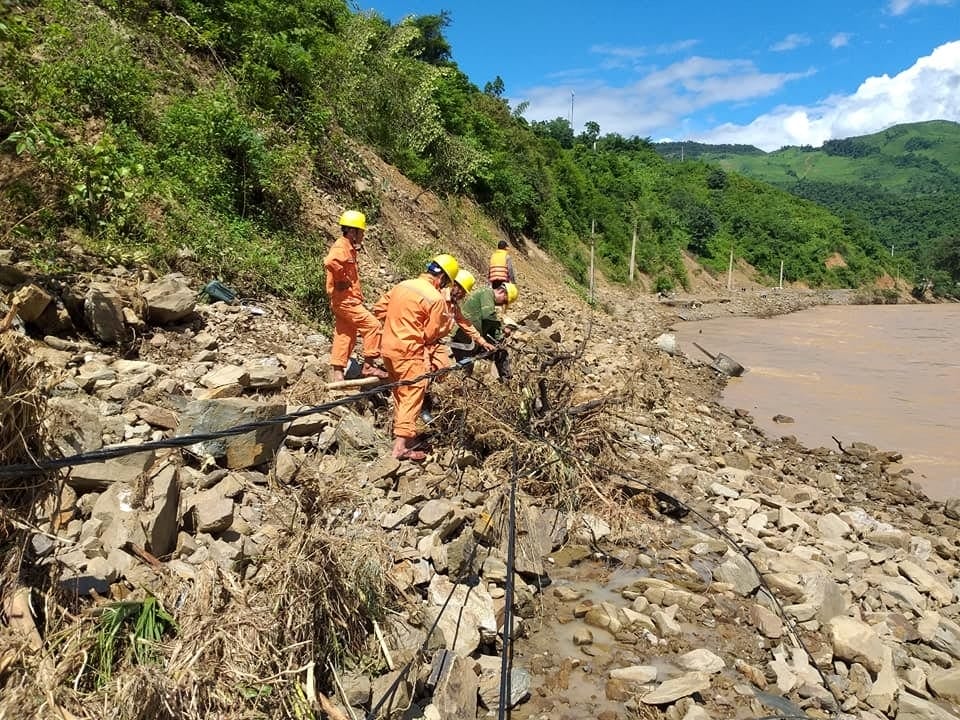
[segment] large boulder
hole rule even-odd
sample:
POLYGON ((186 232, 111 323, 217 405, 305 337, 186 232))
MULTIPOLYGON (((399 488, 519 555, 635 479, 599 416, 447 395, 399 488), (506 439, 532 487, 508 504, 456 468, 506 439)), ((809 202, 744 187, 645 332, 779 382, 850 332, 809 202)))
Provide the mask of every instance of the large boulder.
MULTIPOLYGON (((263 403, 244 398, 227 398, 223 399, 197 400, 189 403, 181 416, 178 431, 179 436, 220 431, 253 422, 267 420, 283 415, 287 409, 284 403, 263 403)), ((273 458, 283 439, 283 430, 281 424, 267 424, 249 432, 199 443, 190 447, 199 454, 212 456, 217 459, 225 458, 227 467, 234 469, 245 468, 262 464, 273 458)))

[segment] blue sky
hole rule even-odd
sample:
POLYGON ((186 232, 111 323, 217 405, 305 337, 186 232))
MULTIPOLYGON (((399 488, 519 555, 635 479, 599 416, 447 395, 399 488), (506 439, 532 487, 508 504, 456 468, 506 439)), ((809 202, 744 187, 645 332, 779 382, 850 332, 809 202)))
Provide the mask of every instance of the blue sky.
POLYGON ((528 120, 569 119, 572 111, 574 129, 580 133, 585 121, 597 121, 602 131, 666 140, 753 144, 765 150, 871 133, 897 123, 936 119, 960 120, 960 0, 686 0, 569 2, 564 0, 355 0, 358 7, 397 22, 408 16, 451 12, 452 24, 444 31, 453 49, 453 59, 478 87, 500 75, 512 107, 526 100, 528 120))

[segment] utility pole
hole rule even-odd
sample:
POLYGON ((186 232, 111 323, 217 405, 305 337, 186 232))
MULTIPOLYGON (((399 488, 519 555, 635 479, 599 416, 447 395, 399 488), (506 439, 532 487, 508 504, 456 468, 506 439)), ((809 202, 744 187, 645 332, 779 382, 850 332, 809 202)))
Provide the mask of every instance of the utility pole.
POLYGON ((595 220, 592 220, 591 229, 590 265, 590 302, 593 303, 594 298, 595 258, 595 220))
POLYGON ((731 248, 729 257, 728 274, 728 280, 727 287, 728 291, 732 291, 732 279, 733 257, 733 249, 731 248))
POLYGON ((782 259, 780 265, 779 285, 779 289, 781 289, 782 291, 783 285, 783 276, 784 262, 782 259))
POLYGON ((571 89, 570 110, 569 122, 570 126, 571 132, 572 134, 573 132, 574 102, 575 92, 571 89))
POLYGON ((634 221, 630 256, 629 275, 629 279, 631 283, 634 281, 635 263, 635 252, 637 240, 637 222, 636 219, 634 221))

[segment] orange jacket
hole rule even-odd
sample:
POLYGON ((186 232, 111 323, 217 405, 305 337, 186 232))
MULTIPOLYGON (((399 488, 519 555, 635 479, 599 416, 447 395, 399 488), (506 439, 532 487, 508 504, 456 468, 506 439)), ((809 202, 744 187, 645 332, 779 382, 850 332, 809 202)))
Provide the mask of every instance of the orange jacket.
POLYGON ((444 288, 441 292, 447 305, 446 321, 447 321, 446 327, 442 337, 448 336, 454 329, 454 325, 459 326, 475 342, 480 343, 484 341, 478 330, 473 325, 463 314, 458 304, 452 301, 450 288, 444 288))
POLYGON ((403 281, 395 286, 378 301, 373 310, 375 316, 383 322, 381 353, 386 357, 408 359, 425 358, 425 348, 443 338, 448 326, 447 316, 448 312, 447 303, 439 290, 435 287, 429 274, 422 274, 417 278, 403 281))
POLYGON ((332 307, 348 305, 362 304, 364 300, 360 284, 357 263, 357 251, 348 238, 341 237, 333 244, 324 260, 324 264, 326 271, 326 291, 332 307))

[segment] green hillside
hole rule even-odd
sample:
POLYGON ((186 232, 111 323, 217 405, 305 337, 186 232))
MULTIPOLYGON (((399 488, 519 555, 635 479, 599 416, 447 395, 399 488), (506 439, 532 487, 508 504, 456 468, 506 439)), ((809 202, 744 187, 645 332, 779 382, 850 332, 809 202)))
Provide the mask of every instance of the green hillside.
POLYGON ((326 307, 310 205, 319 194, 365 210, 376 222, 382 188, 358 181, 365 173, 358 146, 367 146, 419 184, 443 196, 472 197, 516 244, 535 242, 563 262, 573 283, 585 283, 590 244, 595 242, 600 270, 616 281, 626 281, 633 228, 639 235, 638 264, 660 290, 686 282, 681 252, 694 252, 708 267, 723 268, 731 250, 772 279, 784 261, 786 279, 828 286, 860 285, 891 268, 882 245, 862 226, 763 183, 701 163, 672 163, 661 158, 647 140, 602 134, 595 122, 576 137, 565 119, 530 123, 503 99, 505 89, 499 76, 478 89, 458 68, 444 33, 449 14, 410 17, 397 25, 342 0, 239 0, 229 3, 198 0, 39 0, 0 4, 0 234, 6 243, 23 245, 54 273, 62 269, 64 238, 118 261, 148 261, 162 268, 188 253, 200 272, 297 298, 323 313, 326 307), (824 261, 838 252, 848 265, 828 269, 824 261))
POLYGON ((726 169, 741 172, 762 180, 780 185, 802 181, 853 184, 900 194, 927 195, 960 191, 960 124, 947 121, 930 121, 922 123, 899 125, 871 135, 828 141, 819 149, 807 147, 788 147, 766 154, 731 153, 725 149, 730 146, 718 146, 715 155, 705 154, 703 159, 717 162, 726 169))
MULTIPOLYGON (((947 121, 931 121, 896 126, 871 135, 827 141, 822 148, 786 147, 771 153, 757 153, 755 148, 724 145, 711 146, 692 143, 697 157, 731 172, 742 173, 828 207, 836 213, 866 224, 871 235, 896 255, 897 247, 919 282, 931 279, 940 293, 953 295, 960 276, 960 124, 947 121)), ((676 157, 676 143, 656 145, 659 152, 666 157, 676 157)))

